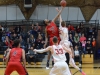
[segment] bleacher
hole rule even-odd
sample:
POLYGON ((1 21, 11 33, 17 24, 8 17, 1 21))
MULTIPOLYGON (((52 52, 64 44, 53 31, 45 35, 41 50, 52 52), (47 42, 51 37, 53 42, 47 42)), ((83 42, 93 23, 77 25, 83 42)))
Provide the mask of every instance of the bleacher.
MULTIPOLYGON (((38 21, 31 20, 29 21, 23 20, 21 21, 8 21, 5 23, 6 22, 1 22, 1 24, 5 26, 6 25, 8 27, 14 27, 18 25, 22 25, 25 29, 26 27, 25 31, 27 32, 29 29, 32 23, 37 22, 42 26, 44 26, 42 20, 38 21)), ((82 22, 86 28, 91 25, 91 26, 95 26, 98 31, 98 28, 99 22, 96 20, 88 22, 81 20, 79 21, 66 21, 68 25, 70 23, 74 26, 76 26, 80 24, 80 22, 82 22)), ((82 55, 82 61, 83 65, 85 63, 94 63, 94 54, 91 54, 91 57, 90 54, 84 54, 86 55, 82 55)), ((1 46, 0 44, 0 65, 4 64, 3 61, 3 56, 5 49, 2 44, 1 46)), ((45 56, 45 54, 40 55, 42 56, 38 56, 37 60, 37 64, 40 65, 43 60, 45 56)), ((56 22, 57 24, 58 26, 58 22, 56 22)), ((35 64, 33 63, 32 63, 33 65, 35 64)), ((45 64, 46 64, 46 63, 45 62, 45 64)))

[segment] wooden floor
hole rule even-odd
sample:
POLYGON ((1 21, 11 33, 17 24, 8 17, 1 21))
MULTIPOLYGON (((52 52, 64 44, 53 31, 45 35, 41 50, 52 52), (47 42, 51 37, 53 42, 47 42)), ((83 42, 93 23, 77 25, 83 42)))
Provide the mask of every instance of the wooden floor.
MULTIPOLYGON (((81 66, 84 67, 82 69, 86 74, 87 75, 100 75, 100 71, 99 64, 94 64, 96 65, 92 64, 85 64, 81 66), (88 67, 86 66, 88 65, 88 67), (95 66, 95 67, 94 68, 94 66, 95 66)), ((51 69, 51 68, 48 70, 47 71, 43 65, 43 68, 38 68, 40 67, 35 68, 36 66, 32 68, 27 68, 27 69, 29 73, 29 75, 49 75, 49 73, 51 69)), ((78 72, 75 74, 74 74, 77 70, 73 68, 70 68, 70 69, 72 73, 72 75, 82 75, 80 74, 82 73, 78 72)), ((0 68, 0 75, 4 75, 5 68, 0 68)), ((17 72, 14 72, 10 75, 18 75, 17 72)))

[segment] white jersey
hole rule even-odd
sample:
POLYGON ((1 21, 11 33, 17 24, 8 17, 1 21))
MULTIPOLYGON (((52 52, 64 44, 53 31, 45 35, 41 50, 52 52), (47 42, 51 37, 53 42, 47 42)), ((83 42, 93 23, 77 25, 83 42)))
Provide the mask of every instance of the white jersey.
POLYGON ((66 36, 65 40, 69 40, 68 32, 68 28, 64 27, 59 27, 60 32, 59 35, 61 40, 63 40, 63 35, 65 32, 66 36))
POLYGON ((58 46, 54 45, 52 46, 53 48, 52 47, 53 52, 52 57, 53 55, 54 62, 62 61, 66 61, 66 57, 65 54, 66 52, 61 45, 56 45, 58 46))

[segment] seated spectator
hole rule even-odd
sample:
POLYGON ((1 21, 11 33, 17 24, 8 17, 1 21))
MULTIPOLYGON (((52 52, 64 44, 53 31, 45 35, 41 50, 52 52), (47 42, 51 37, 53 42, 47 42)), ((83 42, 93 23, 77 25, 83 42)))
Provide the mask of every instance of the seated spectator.
POLYGON ((74 38, 74 45, 78 45, 79 47, 79 36, 76 32, 74 38))
POLYGON ((81 30, 79 24, 76 28, 76 32, 79 36, 80 38, 81 34, 81 30))
POLYGON ((86 36, 85 38, 84 33, 82 33, 82 37, 81 35, 80 40, 82 47, 84 54, 86 53, 85 44, 86 46, 86 36))
POLYGON ((92 49, 92 45, 90 41, 88 40, 86 44, 86 49, 88 54, 89 54, 93 53, 92 49))
POLYGON ((43 48, 44 42, 43 38, 42 38, 41 34, 38 34, 38 38, 36 39, 35 46, 36 49, 40 49, 43 48))
POLYGON ((96 47, 96 42, 95 38, 93 38, 92 45, 94 47, 96 47))
POLYGON ((85 28, 83 23, 81 21, 80 26, 81 33, 84 33, 86 36, 86 28, 85 28))
POLYGON ((21 46, 25 51, 25 42, 22 38, 22 36, 19 36, 21 46))
POLYGON ((29 44, 28 49, 30 49, 29 45, 30 46, 31 44, 34 48, 35 45, 35 42, 36 40, 32 34, 31 34, 29 38, 29 44))
POLYGON ((92 43, 92 49, 94 54, 94 58, 96 58, 96 42, 95 38, 93 38, 92 43))
POLYGON ((23 30, 22 29, 20 25, 16 27, 15 26, 15 30, 14 28, 16 34, 21 34, 19 33, 23 30))
POLYGON ((38 54, 34 53, 32 45, 28 52, 27 54, 26 52, 26 56, 27 58, 28 64, 31 64, 32 60, 36 65, 36 61, 37 55, 38 54))
POLYGON ((82 50, 85 55, 86 53, 86 40, 85 40, 81 42, 82 44, 82 49, 84 50, 82 50))
POLYGON ((91 37, 92 37, 93 30, 91 25, 88 30, 88 36, 91 37))
POLYGON ((14 40, 19 38, 17 34, 14 33, 11 38, 12 40, 13 42, 14 40))
POLYGON ((80 38, 80 42, 85 41, 86 40, 86 36, 85 38, 84 33, 82 33, 82 36, 80 38))
POLYGON ((81 66, 81 50, 79 50, 77 45, 76 44, 74 51, 74 58, 76 62, 79 62, 79 66, 81 66))
POLYGON ((74 47, 74 37, 73 39, 72 34, 69 34, 69 40, 72 44, 74 47))
POLYGON ((2 31, 3 33, 2 27, 0 24, 0 42, 2 42, 2 33, 3 35, 2 31))
POLYGON ((74 30, 74 26, 70 24, 68 24, 69 35, 70 34, 72 34, 73 37, 75 32, 74 30))
POLYGON ((34 24, 32 24, 31 29, 34 30, 35 28, 34 24))
POLYGON ((41 32, 41 25, 40 27, 38 23, 36 23, 35 30, 35 31, 40 32, 41 32))

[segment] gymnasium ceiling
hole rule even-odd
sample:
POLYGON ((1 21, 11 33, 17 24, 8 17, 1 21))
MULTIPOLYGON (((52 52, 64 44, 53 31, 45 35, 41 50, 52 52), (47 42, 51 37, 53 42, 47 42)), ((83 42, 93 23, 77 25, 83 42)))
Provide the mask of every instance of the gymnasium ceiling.
MULTIPOLYGON (((29 19, 34 11, 37 5, 40 4, 47 5, 51 5, 60 6, 60 1, 62 0, 32 0, 32 3, 33 7, 29 9, 24 8, 24 0, 0 0, 0 5, 8 5, 15 4, 19 6, 19 7, 26 19, 29 19)), ((73 6, 71 7, 75 6, 73 7, 79 7, 80 8, 85 19, 86 20, 90 20, 95 12, 96 12, 96 10, 100 8, 100 0, 66 0, 67 2, 67 6, 73 6)))

